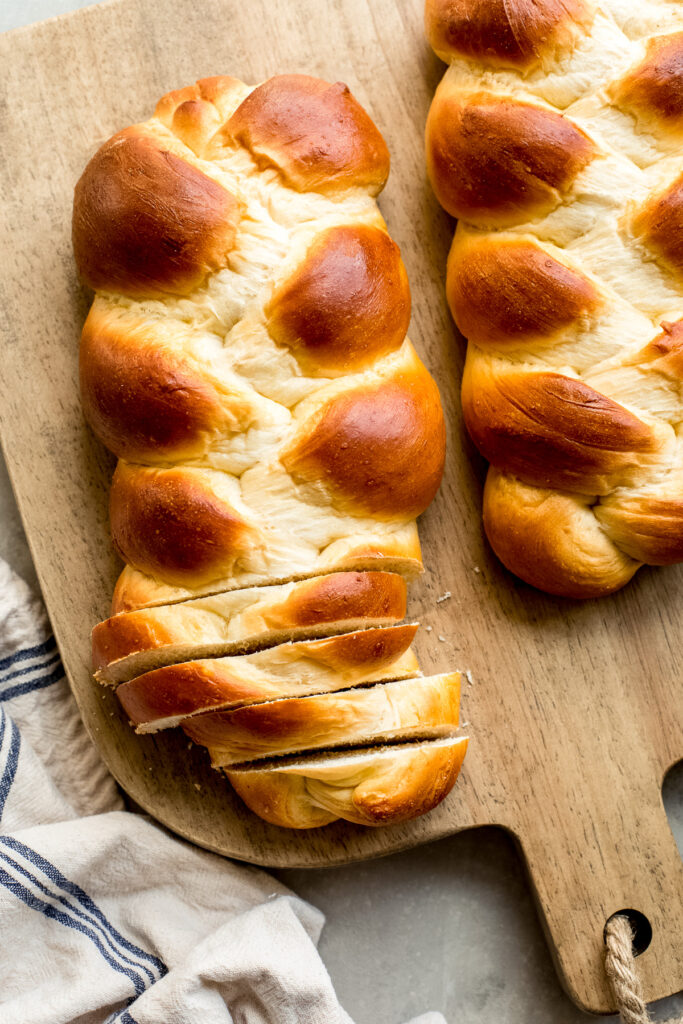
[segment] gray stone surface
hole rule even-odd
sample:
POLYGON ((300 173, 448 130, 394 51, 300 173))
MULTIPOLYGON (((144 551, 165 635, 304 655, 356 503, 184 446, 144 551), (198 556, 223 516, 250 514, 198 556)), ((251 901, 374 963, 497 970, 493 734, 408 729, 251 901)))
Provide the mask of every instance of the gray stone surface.
MULTIPOLYGON (((427 1010, 440 1010, 451 1024, 586 1024, 591 1018, 573 1007, 559 986, 532 901, 521 860, 511 839, 501 830, 482 829, 380 860, 337 869, 277 872, 282 881, 323 910, 328 917, 320 948, 343 1005, 358 1024, 396 1024, 427 1010)), ((33 585, 38 586, 4 464, 0 458, 0 555, 33 585)), ((84 5, 73 0, 0 0, 0 27, 2 31, 84 5)), ((679 847, 683 849, 683 764, 668 777, 663 795, 679 847)), ((660 1002, 653 1010, 657 1021, 683 1012, 683 996, 660 1002)))

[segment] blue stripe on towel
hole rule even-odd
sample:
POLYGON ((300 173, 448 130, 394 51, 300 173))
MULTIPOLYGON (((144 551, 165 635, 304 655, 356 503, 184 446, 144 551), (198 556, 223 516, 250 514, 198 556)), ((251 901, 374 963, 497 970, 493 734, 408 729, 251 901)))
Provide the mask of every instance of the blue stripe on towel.
POLYGON ((62 912, 69 912, 77 922, 92 931, 98 942, 102 942, 104 951, 111 957, 115 957, 120 967, 125 968, 133 981, 144 991, 149 983, 148 979, 152 981, 157 980, 145 965, 137 962, 124 954, 115 944, 105 929, 86 915, 82 909, 71 904, 66 897, 51 890, 48 885, 30 872, 25 865, 11 857, 8 853, 0 851, 0 860, 4 861, 7 873, 14 872, 15 881, 23 885, 23 880, 15 875, 19 875, 42 893, 53 908, 57 902, 63 908, 62 912))
POLYGON ((108 934, 112 942, 120 946, 119 955, 128 959, 125 950, 141 962, 137 964, 149 977, 152 982, 167 974, 167 968, 163 961, 142 949, 123 936, 108 920, 89 895, 79 886, 65 877, 55 866, 30 847, 11 836, 0 836, 0 845, 5 846, 22 856, 45 874, 51 882, 74 900, 79 906, 69 905, 76 914, 82 914, 90 924, 108 934), (146 965, 151 964, 156 974, 146 965), (90 920, 83 912, 91 915, 90 920))
POLYGON ((0 686, 9 681, 15 678, 39 671, 44 671, 55 666, 60 660, 60 656, 58 651, 54 651, 44 656, 40 660, 33 664, 29 665, 23 665, 8 672, 0 679, 0 686))
MULTIPOLYGON (((9 719, 11 740, 6 762, 0 778, 0 818, 1 820, 7 798, 16 774, 19 756, 21 740, 19 731, 13 720, 9 719)), ((4 711, 0 708, 0 714, 2 721, 0 728, 0 748, 4 738, 8 717, 4 711)))
MULTIPOLYGON (((19 696, 50 686, 64 678, 64 671, 60 660, 51 673, 40 677, 10 686, 5 690, 0 689, 0 703, 7 701, 19 696)), ((0 687, 2 687, 2 681, 0 681, 0 687)))
POLYGON ((57 646, 54 637, 52 635, 43 642, 37 645, 21 649, 0 659, 0 672, 20 661, 38 657, 52 651, 57 646))
POLYGON ((112 969, 124 975, 132 982, 136 994, 140 995, 145 989, 145 984, 137 973, 114 959, 102 944, 98 935, 81 920, 56 908, 52 902, 48 902, 35 895, 18 880, 10 875, 4 868, 0 867, 0 884, 10 891, 14 895, 32 909, 40 912, 45 916, 79 932, 90 939, 92 943, 112 969))

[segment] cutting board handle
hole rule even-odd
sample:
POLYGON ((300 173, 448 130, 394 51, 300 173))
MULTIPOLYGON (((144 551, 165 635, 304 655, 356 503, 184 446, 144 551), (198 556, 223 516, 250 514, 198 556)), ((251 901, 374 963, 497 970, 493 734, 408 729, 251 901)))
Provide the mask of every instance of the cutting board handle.
POLYGON ((652 929, 651 943, 635 961, 647 1003, 683 989, 683 960, 680 953, 683 930, 683 864, 663 806, 659 771, 637 772, 644 758, 634 757, 636 764, 613 763, 609 778, 592 780, 593 805, 571 800, 571 781, 562 788, 567 799, 557 803, 553 814, 530 815, 517 832, 560 975, 571 998, 590 1013, 610 1013, 616 1010, 604 968, 604 928, 609 917, 622 910, 632 910, 644 915, 652 929))

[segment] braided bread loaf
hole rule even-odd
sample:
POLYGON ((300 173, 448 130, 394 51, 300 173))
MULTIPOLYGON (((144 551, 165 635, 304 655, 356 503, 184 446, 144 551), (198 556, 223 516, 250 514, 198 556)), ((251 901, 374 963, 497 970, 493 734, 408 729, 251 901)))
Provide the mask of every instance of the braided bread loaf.
POLYGON ((450 66, 436 92, 429 114, 426 137, 428 170, 438 200, 459 221, 447 266, 447 296, 456 324, 469 341, 462 388, 464 420, 475 443, 491 464, 484 493, 484 525, 492 546, 505 565, 527 582, 552 593, 582 598, 607 594, 623 586, 643 563, 663 565, 683 560, 683 447, 679 438, 683 411, 683 189, 679 153, 683 132, 683 6, 674 0, 426 0, 426 27, 432 47, 450 66))
MULTIPOLYGON (((131 722, 147 732, 180 724, 194 740, 210 748, 218 765, 316 749, 316 765, 335 747, 418 738, 410 757, 395 764, 424 766, 403 784, 403 798, 371 824, 421 813, 443 797, 454 781, 465 750, 462 742, 445 745, 433 756, 429 743, 457 728, 459 685, 457 673, 425 680, 409 647, 417 626, 395 626, 405 613, 405 581, 423 570, 415 520, 433 498, 443 474, 445 431, 438 389, 407 338, 411 295, 404 266, 374 200, 388 176, 389 156, 382 136, 347 88, 297 74, 273 78, 253 89, 230 77, 210 78, 161 98, 152 119, 118 133, 95 154, 75 188, 73 248, 82 278, 96 293, 81 336, 80 373, 84 412, 96 435, 118 457, 109 510, 114 544, 127 564, 115 589, 113 616, 93 630, 93 660, 98 680, 114 685, 131 722), (440 782, 425 785, 425 766, 433 763, 440 782)), ((289 786, 300 795, 303 775, 258 770, 261 803, 289 786)), ((299 799, 301 815, 286 824, 307 828, 311 817, 299 799)), ((335 816, 355 813, 351 791, 335 816)))

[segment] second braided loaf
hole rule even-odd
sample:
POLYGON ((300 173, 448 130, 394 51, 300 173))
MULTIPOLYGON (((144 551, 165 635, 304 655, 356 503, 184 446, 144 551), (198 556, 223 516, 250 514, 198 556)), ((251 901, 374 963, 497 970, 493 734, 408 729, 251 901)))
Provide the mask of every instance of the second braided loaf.
POLYGON ((664 565, 683 560, 683 182, 679 157, 683 131, 683 7, 673 0, 427 0, 427 30, 434 49, 450 65, 434 97, 427 125, 427 166, 438 200, 459 222, 448 261, 447 294, 456 323, 469 342, 462 389, 464 419, 474 441, 491 464, 484 495, 484 524, 493 549, 512 571, 544 591, 574 597, 600 596, 622 587, 643 563, 664 565))

